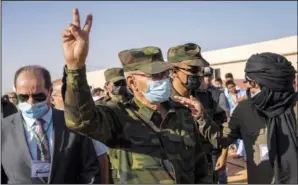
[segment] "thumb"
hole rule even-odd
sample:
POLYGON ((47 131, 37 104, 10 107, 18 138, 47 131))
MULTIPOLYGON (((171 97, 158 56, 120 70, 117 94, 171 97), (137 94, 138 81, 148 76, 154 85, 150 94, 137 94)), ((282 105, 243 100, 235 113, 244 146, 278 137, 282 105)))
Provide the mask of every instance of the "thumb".
POLYGON ((72 26, 71 25, 70 30, 72 34, 75 38, 77 40, 81 39, 80 31, 76 26, 72 26))
POLYGON ((220 166, 220 164, 221 163, 217 162, 215 168, 215 170, 218 170, 220 166))

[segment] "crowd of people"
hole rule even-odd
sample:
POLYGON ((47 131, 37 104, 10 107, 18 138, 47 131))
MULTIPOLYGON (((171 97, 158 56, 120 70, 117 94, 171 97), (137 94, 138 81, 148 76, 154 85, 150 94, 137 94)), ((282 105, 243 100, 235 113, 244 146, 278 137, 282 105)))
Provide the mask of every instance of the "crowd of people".
POLYGON ((245 69, 245 79, 246 89, 238 88, 231 72, 226 74, 224 80, 214 77, 213 70, 201 54, 201 47, 193 43, 174 46, 168 49, 166 62, 159 47, 148 46, 121 51, 118 55, 123 68, 109 68, 104 73, 106 83, 103 89, 99 87, 91 89, 87 81, 85 64, 89 48, 89 36, 92 24, 92 15, 88 15, 84 27, 80 26, 79 10, 73 9, 73 22, 64 31, 62 35, 65 63, 64 71, 60 79, 52 81, 50 72, 42 66, 32 65, 22 67, 15 73, 14 82, 15 91, 4 95, 1 100, 2 132, 2 183, 36 183, 65 184, 112 183, 139 184, 156 183, 227 184, 226 162, 229 148, 237 148, 237 157, 247 161, 247 183, 298 183, 297 129, 294 107, 298 97, 293 86, 296 72, 290 62, 283 56, 275 53, 262 53, 253 55, 248 59, 245 69))

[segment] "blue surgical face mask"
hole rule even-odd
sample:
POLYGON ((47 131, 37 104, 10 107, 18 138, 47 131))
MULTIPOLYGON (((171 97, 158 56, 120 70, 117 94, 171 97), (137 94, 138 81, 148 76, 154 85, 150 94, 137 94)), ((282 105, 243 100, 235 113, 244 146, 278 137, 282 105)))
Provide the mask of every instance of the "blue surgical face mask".
POLYGON ((22 102, 18 104, 18 107, 20 111, 21 111, 23 115, 29 118, 37 119, 42 117, 47 112, 49 108, 47 103, 48 101, 49 100, 45 100, 45 101, 37 103, 32 105, 26 102, 22 102))
POLYGON ((170 94, 171 94, 171 90, 170 79, 168 78, 164 80, 152 81, 148 81, 148 91, 143 93, 146 98, 152 103, 161 103, 169 100, 170 94))

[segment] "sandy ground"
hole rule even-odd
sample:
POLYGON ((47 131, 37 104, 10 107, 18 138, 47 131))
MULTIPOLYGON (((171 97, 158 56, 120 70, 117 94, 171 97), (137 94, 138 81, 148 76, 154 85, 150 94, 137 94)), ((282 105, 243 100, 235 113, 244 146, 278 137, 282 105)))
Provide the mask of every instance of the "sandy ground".
POLYGON ((227 161, 227 165, 228 181, 229 184, 247 184, 247 171, 245 165, 245 161, 242 159, 234 159, 233 156, 235 155, 235 151, 234 151, 230 149, 227 161))

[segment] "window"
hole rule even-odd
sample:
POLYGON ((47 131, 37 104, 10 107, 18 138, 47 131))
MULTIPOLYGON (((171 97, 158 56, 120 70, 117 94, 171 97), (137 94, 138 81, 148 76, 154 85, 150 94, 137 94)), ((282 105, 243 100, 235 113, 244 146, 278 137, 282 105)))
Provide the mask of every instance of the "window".
POLYGON ((218 68, 219 69, 214 69, 214 79, 219 78, 221 78, 220 69, 218 68))

